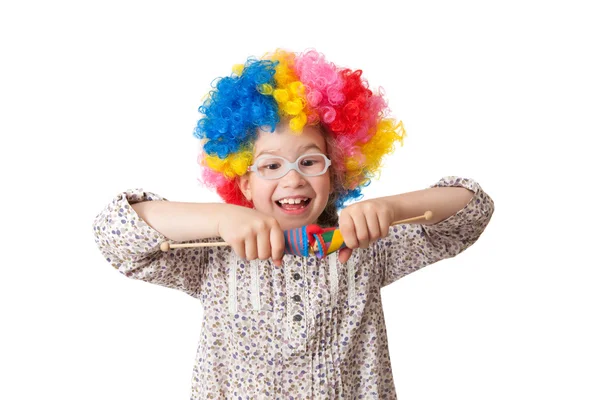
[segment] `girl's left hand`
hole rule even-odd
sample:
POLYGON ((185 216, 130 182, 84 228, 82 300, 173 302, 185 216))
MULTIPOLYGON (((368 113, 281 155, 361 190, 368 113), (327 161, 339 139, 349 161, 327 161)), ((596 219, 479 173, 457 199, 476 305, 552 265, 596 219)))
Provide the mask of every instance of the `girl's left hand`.
POLYGON ((389 228, 393 221, 394 216, 394 212, 391 206, 383 199, 372 199, 353 204, 342 210, 339 220, 339 228, 347 248, 340 250, 339 261, 345 263, 350 257, 354 248, 367 248, 370 244, 378 239, 388 235, 389 228))

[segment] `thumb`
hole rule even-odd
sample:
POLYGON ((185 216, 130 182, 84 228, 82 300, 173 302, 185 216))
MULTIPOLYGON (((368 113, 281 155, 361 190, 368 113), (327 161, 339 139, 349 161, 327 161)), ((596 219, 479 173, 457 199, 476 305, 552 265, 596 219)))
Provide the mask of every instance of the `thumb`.
POLYGON ((352 254, 352 249, 345 247, 347 248, 340 249, 338 258, 341 264, 345 263, 348 261, 352 254))

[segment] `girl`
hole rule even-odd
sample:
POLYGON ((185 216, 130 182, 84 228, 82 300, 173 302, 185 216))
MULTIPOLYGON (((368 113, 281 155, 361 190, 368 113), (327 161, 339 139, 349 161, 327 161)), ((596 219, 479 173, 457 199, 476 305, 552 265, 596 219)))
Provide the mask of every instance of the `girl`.
POLYGON ((361 191, 379 169, 382 160, 404 136, 402 124, 386 117, 387 107, 381 95, 370 91, 360 72, 339 68, 314 51, 297 54, 280 50, 235 67, 232 75, 218 81, 200 108, 202 116, 195 132, 204 148, 199 160, 203 168, 203 182, 215 188, 226 203, 212 204, 171 202, 156 194, 139 189, 122 192, 96 217, 94 228, 96 242, 108 262, 128 277, 181 290, 201 300, 204 310, 203 328, 193 373, 191 399, 322 399, 345 398, 396 399, 379 289, 427 265, 457 255, 473 244, 485 229, 495 208, 492 200, 473 179, 445 177, 428 189, 345 205, 361 197, 361 191), (347 248, 323 258, 290 255, 283 231, 316 223, 322 226, 339 226, 347 248), (185 242, 227 242, 230 246, 184 248, 160 251, 162 241, 185 242), (395 221, 423 214, 427 209, 433 211, 433 219, 418 224, 390 225, 395 221))

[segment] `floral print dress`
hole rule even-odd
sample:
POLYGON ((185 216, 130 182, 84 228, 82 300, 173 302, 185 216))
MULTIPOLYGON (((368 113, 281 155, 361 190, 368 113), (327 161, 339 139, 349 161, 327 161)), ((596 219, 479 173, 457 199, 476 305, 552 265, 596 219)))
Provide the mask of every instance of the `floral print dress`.
MULTIPOLYGON (((396 399, 380 292, 381 288, 425 266, 457 255, 475 243, 487 225, 494 211, 494 202, 474 180, 448 175, 432 186, 461 186, 473 192, 474 196, 464 208, 449 218, 434 225, 407 224, 390 227, 389 235, 373 243, 366 249, 356 249, 347 264, 338 263, 337 252, 323 259, 285 255, 282 268, 275 268, 270 261, 247 261, 239 258, 229 246, 173 249, 163 253, 158 246, 167 238, 150 226, 136 214, 130 204, 143 201, 167 201, 163 197, 140 189, 130 190, 117 195, 94 219, 95 240, 107 262, 127 277, 183 291, 200 300, 204 310, 202 330, 191 380, 191 399, 396 399)), ((210 238, 192 242, 217 242, 221 238, 210 238)))

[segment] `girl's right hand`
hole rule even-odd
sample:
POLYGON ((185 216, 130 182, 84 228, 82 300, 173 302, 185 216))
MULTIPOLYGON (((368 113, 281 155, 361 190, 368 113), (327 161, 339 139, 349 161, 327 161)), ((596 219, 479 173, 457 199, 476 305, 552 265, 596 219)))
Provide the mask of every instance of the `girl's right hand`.
POLYGON ((259 259, 264 260, 271 258, 276 266, 281 266, 285 245, 284 234, 275 218, 265 215, 255 210, 240 206, 232 205, 226 209, 227 215, 220 219, 218 226, 219 236, 226 242, 230 244, 237 255, 244 259, 249 260, 259 259))

